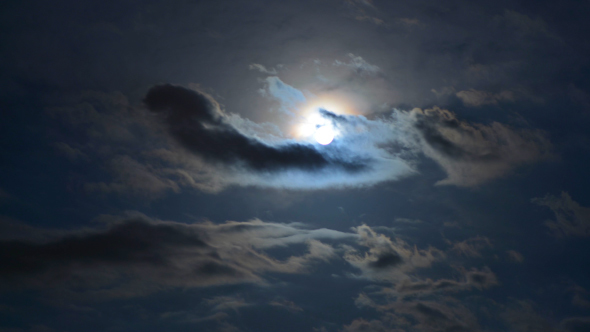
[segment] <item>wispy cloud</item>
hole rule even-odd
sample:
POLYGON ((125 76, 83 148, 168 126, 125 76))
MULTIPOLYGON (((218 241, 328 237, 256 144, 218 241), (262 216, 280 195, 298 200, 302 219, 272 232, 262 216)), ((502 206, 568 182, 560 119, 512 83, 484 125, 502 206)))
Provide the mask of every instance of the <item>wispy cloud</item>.
POLYGON ((468 257, 481 257, 481 251, 486 248, 491 248, 493 247, 490 241, 487 237, 483 237, 477 236, 478 237, 471 238, 464 241, 454 243, 451 249, 451 251, 459 255, 462 255, 468 257))
POLYGON ((474 89, 469 89, 471 90, 466 90, 457 92, 456 96, 462 100, 465 105, 470 106, 479 106, 493 104, 497 104, 504 101, 514 101, 515 97, 514 93, 510 91, 504 91, 497 93, 492 93, 483 91, 479 91, 474 89))
POLYGON ((288 115, 294 115, 294 111, 306 101, 305 95, 299 90, 285 83, 277 76, 269 76, 263 80, 264 86, 263 88, 259 90, 259 93, 264 96, 278 101, 280 105, 279 110, 288 115))
POLYGON ((262 73, 272 75, 277 75, 277 73, 276 69, 267 69, 264 65, 255 63, 253 63, 249 65, 249 69, 252 70, 256 70, 262 73))
POLYGON ((582 206, 571 198, 571 196, 566 192, 562 192, 561 196, 557 197, 552 195, 546 195, 545 197, 532 199, 532 202, 544 206, 549 207, 553 212, 556 219, 553 221, 550 220, 545 222, 545 225, 550 228, 554 235, 559 237, 566 236, 574 236, 585 237, 590 236, 590 208, 582 206))
POLYGON ((351 53, 346 56, 350 59, 346 62, 338 60, 335 60, 333 64, 335 66, 341 66, 346 67, 352 70, 356 73, 360 75, 376 75, 381 71, 379 67, 375 65, 371 64, 364 60, 361 56, 357 56, 351 53))

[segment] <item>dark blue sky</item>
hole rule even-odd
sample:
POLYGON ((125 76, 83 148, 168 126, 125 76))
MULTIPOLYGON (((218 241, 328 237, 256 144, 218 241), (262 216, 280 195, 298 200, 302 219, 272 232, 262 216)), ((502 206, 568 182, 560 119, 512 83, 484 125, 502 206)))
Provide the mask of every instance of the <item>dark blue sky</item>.
POLYGON ((253 332, 532 331, 573 332, 590 331, 590 177, 587 166, 590 161, 590 4, 585 1, 432 1, 328 0, 304 1, 92 1, 4 1, 0 6, 0 177, 0 331, 184 331, 253 332), (313 136, 321 128, 335 136, 329 145, 320 145, 313 136))

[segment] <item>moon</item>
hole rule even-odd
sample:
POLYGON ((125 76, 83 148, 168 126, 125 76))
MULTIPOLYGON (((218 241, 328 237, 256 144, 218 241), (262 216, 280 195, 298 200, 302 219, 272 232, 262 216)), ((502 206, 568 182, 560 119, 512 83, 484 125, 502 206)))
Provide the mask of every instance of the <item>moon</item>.
POLYGON ((314 132, 314 137, 318 143, 322 145, 326 145, 330 144, 333 140, 335 135, 334 130, 329 125, 325 125, 316 129, 315 134, 314 132))

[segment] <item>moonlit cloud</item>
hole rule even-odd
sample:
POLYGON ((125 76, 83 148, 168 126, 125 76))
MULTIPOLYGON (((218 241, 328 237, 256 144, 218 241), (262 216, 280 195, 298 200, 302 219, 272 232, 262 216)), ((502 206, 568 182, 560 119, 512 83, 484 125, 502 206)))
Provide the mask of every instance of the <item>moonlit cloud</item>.
POLYGON ((459 120, 453 112, 437 108, 423 110, 417 108, 410 113, 415 121, 415 127, 421 136, 423 151, 425 155, 435 160, 448 174, 447 178, 436 183, 440 185, 474 186, 504 176, 517 166, 551 158, 551 145, 542 131, 526 129, 516 130, 497 122, 488 125, 480 124, 473 124, 459 120))
POLYGON ((368 226, 364 225, 353 229, 360 235, 359 244, 370 249, 363 254, 359 254, 356 250, 351 250, 345 255, 345 259, 352 265, 358 268, 362 273, 361 277, 377 280, 399 281, 407 278, 406 273, 418 268, 423 268, 430 267, 433 262, 444 258, 446 256, 441 251, 435 248, 431 247, 425 250, 411 247, 401 239, 392 240, 384 235, 377 233, 368 226))
POLYGON ((306 100, 306 98, 302 92, 285 83, 277 76, 269 76, 263 80, 264 84, 264 88, 260 89, 259 91, 261 95, 278 101, 280 105, 279 110, 289 115, 293 115, 297 107, 302 105, 306 100))
POLYGON ((167 85, 152 87, 145 97, 144 102, 149 110, 157 114, 161 114, 171 136, 186 149, 215 164, 232 165, 249 169, 258 172, 271 172, 283 169, 299 169, 305 171, 320 170, 324 168, 339 168, 346 172, 355 172, 367 167, 367 160, 360 159, 347 161, 336 156, 324 155, 313 146, 295 143, 272 146, 267 145, 257 140, 243 135, 224 121, 221 111, 215 101, 198 92, 175 86, 167 85))

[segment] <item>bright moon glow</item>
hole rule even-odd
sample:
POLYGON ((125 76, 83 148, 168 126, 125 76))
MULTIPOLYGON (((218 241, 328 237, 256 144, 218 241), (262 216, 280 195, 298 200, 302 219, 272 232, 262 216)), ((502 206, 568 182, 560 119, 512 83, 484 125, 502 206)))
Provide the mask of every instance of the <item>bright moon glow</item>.
POLYGON ((298 122, 292 129, 292 135, 299 139, 308 140, 314 140, 318 143, 324 145, 328 145, 341 134, 333 125, 332 121, 320 114, 320 110, 323 109, 335 114, 347 114, 356 115, 355 104, 348 96, 338 95, 324 95, 311 100, 302 107, 298 115, 300 117, 298 122))
POLYGON ((298 127, 298 131, 299 137, 311 138, 315 139, 319 144, 326 145, 330 144, 338 133, 332 125, 331 121, 323 117, 317 112, 311 114, 306 117, 305 122, 301 123, 298 127))
POLYGON ((329 144, 333 141, 334 137, 334 130, 329 125, 325 125, 320 127, 315 131, 314 137, 319 144, 325 145, 329 144))

